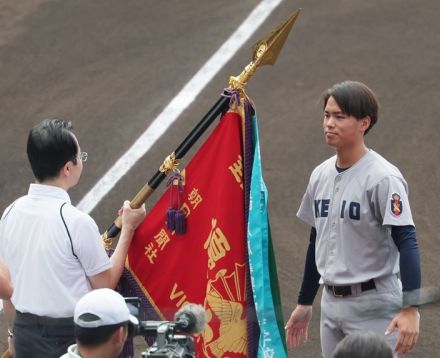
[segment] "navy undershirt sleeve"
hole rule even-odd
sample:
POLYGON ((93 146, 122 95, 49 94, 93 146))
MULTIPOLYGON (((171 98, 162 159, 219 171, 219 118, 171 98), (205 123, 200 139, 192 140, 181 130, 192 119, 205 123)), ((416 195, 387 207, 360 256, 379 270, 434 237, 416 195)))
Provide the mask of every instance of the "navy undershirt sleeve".
POLYGON ((400 276, 401 278, 403 291, 410 291, 419 289, 421 286, 421 278, 420 259, 419 248, 416 236, 416 231, 414 226, 408 225, 410 226, 392 226, 392 230, 391 235, 400 253, 400 276))
POLYGON ((319 283, 320 275, 317 269, 315 258, 316 229, 313 227, 311 228, 309 244, 307 252, 305 264, 304 275, 298 299, 298 304, 305 305, 312 305, 319 288, 319 283))

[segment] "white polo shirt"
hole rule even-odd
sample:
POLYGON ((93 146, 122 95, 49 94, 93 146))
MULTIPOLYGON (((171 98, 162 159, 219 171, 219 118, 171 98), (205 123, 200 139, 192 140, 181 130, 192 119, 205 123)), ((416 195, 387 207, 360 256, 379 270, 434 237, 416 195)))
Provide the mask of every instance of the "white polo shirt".
POLYGON ((67 352, 68 353, 66 353, 59 358, 81 358, 81 356, 79 353, 77 346, 77 344, 72 344, 74 345, 69 346, 67 352))
POLYGON ((18 199, 6 209, 0 222, 0 253, 10 270, 14 290, 11 300, 18 311, 56 318, 73 316, 75 304, 83 295, 92 289, 86 276, 92 276, 111 268, 111 263, 105 251, 97 225, 91 217, 72 206, 67 192, 59 187, 37 184, 31 184, 27 195, 18 199))

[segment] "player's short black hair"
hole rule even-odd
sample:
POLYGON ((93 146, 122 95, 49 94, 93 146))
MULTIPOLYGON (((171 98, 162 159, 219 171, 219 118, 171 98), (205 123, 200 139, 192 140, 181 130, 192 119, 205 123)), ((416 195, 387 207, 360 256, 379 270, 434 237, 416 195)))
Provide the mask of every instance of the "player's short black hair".
POLYGON ((365 134, 374 126, 378 119, 378 114, 379 106, 377 98, 373 91, 363 83, 355 81, 345 81, 334 85, 325 91, 323 95, 324 103, 324 109, 326 106, 329 98, 333 97, 336 102, 344 113, 350 116, 352 116, 359 120, 369 116, 371 120, 370 126, 366 129, 365 134))
POLYGON ((333 358, 350 358, 354 357, 359 358, 393 358, 393 353, 392 349, 388 344, 383 337, 372 331, 364 331, 346 336, 343 340, 338 343, 334 352, 333 358))
POLYGON ((77 341, 80 345, 88 347, 95 347, 107 342, 110 338, 120 327, 125 327, 128 331, 128 323, 124 321, 124 323, 102 326, 94 328, 85 328, 75 324, 74 329, 74 333, 77 341))
POLYGON ((45 119, 30 130, 27 142, 27 153, 30 164, 35 177, 39 182, 57 177, 61 168, 70 160, 77 165, 77 157, 79 149, 78 144, 72 132, 73 127, 70 121, 66 121, 58 119, 45 119))

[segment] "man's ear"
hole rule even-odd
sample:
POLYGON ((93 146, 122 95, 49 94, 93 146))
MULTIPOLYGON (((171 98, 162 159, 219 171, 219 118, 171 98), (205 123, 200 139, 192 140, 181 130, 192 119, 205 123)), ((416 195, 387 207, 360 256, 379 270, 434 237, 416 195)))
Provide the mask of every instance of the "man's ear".
POLYGON ((365 133, 365 131, 369 128, 371 123, 371 119, 370 116, 363 117, 360 121, 362 131, 365 133))
POLYGON ((72 161, 69 161, 64 164, 64 165, 60 170, 60 175, 61 175, 65 177, 69 177, 71 175, 73 163, 72 161))
POLYGON ((120 326, 114 333, 112 336, 112 341, 117 344, 119 344, 124 343, 127 337, 127 328, 124 326, 120 326))

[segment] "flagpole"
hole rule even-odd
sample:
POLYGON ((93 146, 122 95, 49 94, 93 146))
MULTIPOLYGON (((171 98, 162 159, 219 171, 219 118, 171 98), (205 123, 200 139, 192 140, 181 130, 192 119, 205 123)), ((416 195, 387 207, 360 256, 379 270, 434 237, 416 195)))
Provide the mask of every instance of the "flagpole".
MULTIPOLYGON (((185 154, 189 151, 194 144, 203 134, 220 113, 224 112, 228 108, 230 99, 225 96, 221 96, 218 100, 199 122, 196 126, 187 136, 172 154, 166 158, 164 162, 159 169, 147 183, 142 188, 130 202, 130 206, 133 208, 139 208, 150 196, 166 177, 168 173, 177 167, 179 159, 183 158, 185 154)), ((102 236, 107 250, 111 245, 111 240, 118 235, 122 227, 121 217, 119 216, 102 236)))
MULTIPOLYGON (((230 98, 226 95, 222 95, 202 119, 177 148, 177 149, 168 156, 158 170, 153 176, 141 189, 130 202, 131 208, 139 208, 147 200, 168 174, 176 169, 179 163, 178 160, 182 158, 195 143, 217 117, 228 109, 230 98)), ((259 67, 269 64, 274 65, 281 50, 301 10, 297 9, 282 23, 253 46, 253 59, 237 77, 231 76, 229 82, 229 88, 238 91, 242 96, 244 93, 244 89, 247 83, 259 67)), ((112 224, 102 236, 105 248, 110 249, 112 243, 112 239, 118 235, 122 227, 122 219, 119 215, 112 224)))

